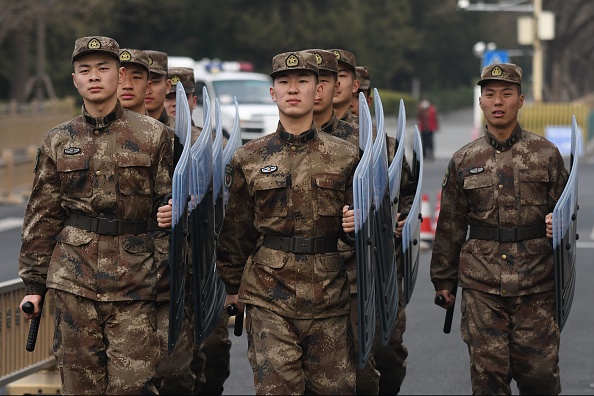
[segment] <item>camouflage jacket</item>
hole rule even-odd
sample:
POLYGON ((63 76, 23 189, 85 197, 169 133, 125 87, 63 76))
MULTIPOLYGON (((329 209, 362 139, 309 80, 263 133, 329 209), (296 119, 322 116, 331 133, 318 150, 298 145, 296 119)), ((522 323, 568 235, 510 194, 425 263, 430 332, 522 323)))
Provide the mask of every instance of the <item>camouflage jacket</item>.
POLYGON ((358 128, 359 122, 359 117, 357 116, 349 109, 340 119, 340 120, 348 123, 358 128))
POLYGON ((493 240, 467 239, 468 226, 507 228, 523 227, 544 225, 545 216, 552 211, 566 184, 568 174, 558 148, 541 136, 522 130, 518 124, 512 135, 504 142, 499 142, 486 129, 484 136, 466 145, 454 154, 447 168, 443 183, 441 209, 437 226, 431 263, 431 278, 436 290, 453 289, 457 283, 462 287, 504 296, 516 296, 554 290, 554 262, 551 238, 542 237, 514 242, 501 242, 493 240))
POLYGON ((349 293, 344 261, 338 252, 319 254, 297 254, 260 246, 262 235, 326 238, 338 238, 342 236, 342 206, 352 204, 352 182, 354 171, 358 163, 358 153, 355 147, 337 138, 312 128, 296 137, 284 131, 280 123, 276 133, 247 143, 236 151, 226 171, 226 183, 230 188, 229 200, 217 248, 217 267, 229 294, 239 294, 240 301, 269 309, 281 315, 294 318, 320 318, 347 314, 349 310, 349 293))
POLYGON ((32 191, 25 213, 18 273, 23 280, 28 294, 41 294, 48 288, 58 289, 98 301, 155 300, 155 268, 153 238, 148 234, 103 235, 64 224, 70 214, 147 223, 155 218, 156 209, 171 188, 171 130, 152 118, 123 109, 118 101, 114 111, 105 117, 93 119, 83 108, 83 114, 50 130, 45 136, 38 154, 32 191))

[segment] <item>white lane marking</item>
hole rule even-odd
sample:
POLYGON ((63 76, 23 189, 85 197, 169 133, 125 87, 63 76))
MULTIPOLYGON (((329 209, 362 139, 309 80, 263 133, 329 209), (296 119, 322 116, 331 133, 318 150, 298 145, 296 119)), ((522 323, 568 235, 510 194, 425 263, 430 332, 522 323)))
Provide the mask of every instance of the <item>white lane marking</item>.
POLYGON ((6 218, 0 220, 0 232, 9 230, 15 228, 21 228, 23 224, 23 219, 21 218, 6 218))
POLYGON ((578 241, 577 240, 576 246, 577 244, 577 248, 581 248, 594 249, 594 241, 587 242, 583 241, 582 242, 578 241))

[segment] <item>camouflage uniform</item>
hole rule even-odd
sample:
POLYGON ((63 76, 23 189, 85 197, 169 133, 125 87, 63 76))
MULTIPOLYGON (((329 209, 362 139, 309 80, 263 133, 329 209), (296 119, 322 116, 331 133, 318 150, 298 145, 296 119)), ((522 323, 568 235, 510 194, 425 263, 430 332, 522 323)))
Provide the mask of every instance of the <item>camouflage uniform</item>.
MULTIPOLYGON (((459 284, 463 289, 461 338, 468 344, 471 361, 471 374, 473 394, 510 394, 510 379, 516 379, 521 394, 557 394, 561 391, 558 367, 559 329, 554 317, 554 268, 551 240, 545 236, 545 216, 552 211, 564 188, 568 175, 558 149, 544 138, 524 130, 518 125, 506 141, 498 141, 485 127, 484 136, 466 145, 454 154, 448 166, 443 183, 441 208, 431 262, 431 277, 436 290, 452 290, 459 284), (497 229, 510 235, 504 238, 484 234, 497 229), (466 241, 469 225, 471 234, 466 241)), ((480 83, 493 79, 521 84, 521 70, 514 65, 500 64, 485 68, 480 83)))
MULTIPOLYGON (((48 289, 55 289, 57 297, 54 351, 62 377, 64 394, 124 394, 157 393, 151 381, 159 354, 155 312, 156 284, 153 238, 148 234, 149 224, 154 221, 156 209, 170 188, 171 154, 170 136, 162 124, 150 118, 123 109, 118 100, 116 107, 105 117, 91 117, 83 107, 83 114, 50 130, 44 137, 36 162, 33 189, 25 212, 19 268, 27 294, 43 294, 48 289)), ((73 60, 87 53, 104 52, 118 59, 119 47, 115 40, 103 37, 85 37, 76 41, 73 60)))
MULTIPOLYGON (((342 236, 342 207, 352 202, 352 177, 358 161, 357 149, 341 140, 319 131, 313 126, 298 136, 286 132, 280 122, 276 133, 247 143, 236 151, 226 171, 226 182, 230 189, 230 196, 217 251, 217 267, 229 294, 239 294, 239 301, 247 305, 246 330, 248 337, 248 355, 254 374, 254 381, 257 394, 302 394, 308 392, 327 394, 349 394, 355 391, 354 358, 348 336, 349 291, 344 262, 337 250, 337 239, 342 236)), ((318 70, 313 55, 301 52, 277 55, 273 60, 273 73, 285 70, 318 70)))

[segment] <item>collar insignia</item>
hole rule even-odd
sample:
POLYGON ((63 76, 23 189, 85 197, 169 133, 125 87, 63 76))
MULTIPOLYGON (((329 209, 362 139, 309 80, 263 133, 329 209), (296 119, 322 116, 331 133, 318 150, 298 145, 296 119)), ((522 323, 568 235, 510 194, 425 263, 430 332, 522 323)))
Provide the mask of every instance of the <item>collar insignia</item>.
POLYGON ((262 168, 261 169, 261 173, 262 173, 266 174, 275 172, 278 169, 277 166, 269 165, 262 168))
POLYGON ((76 147, 70 147, 63 150, 66 155, 75 155, 80 153, 81 151, 81 149, 76 147))
POLYGON ((471 174, 476 174, 481 173, 485 170, 484 169, 483 167, 476 167, 469 170, 470 175, 471 174))

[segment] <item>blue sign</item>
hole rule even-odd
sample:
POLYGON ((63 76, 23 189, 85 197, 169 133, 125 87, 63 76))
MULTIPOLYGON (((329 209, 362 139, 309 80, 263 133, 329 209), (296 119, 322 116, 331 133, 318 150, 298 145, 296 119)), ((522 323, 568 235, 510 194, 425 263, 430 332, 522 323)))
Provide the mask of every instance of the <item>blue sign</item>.
POLYGON ((510 63, 509 53, 505 50, 488 50, 484 52, 482 59, 482 68, 493 64, 500 63, 510 63))

